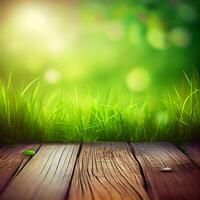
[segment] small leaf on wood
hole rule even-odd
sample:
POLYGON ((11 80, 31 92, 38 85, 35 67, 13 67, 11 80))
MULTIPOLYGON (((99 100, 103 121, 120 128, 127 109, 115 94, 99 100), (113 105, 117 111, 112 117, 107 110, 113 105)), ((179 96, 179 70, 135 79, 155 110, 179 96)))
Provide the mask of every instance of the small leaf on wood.
POLYGON ((34 156, 35 155, 35 151, 30 149, 28 150, 23 151, 23 155, 24 154, 28 156, 34 156))

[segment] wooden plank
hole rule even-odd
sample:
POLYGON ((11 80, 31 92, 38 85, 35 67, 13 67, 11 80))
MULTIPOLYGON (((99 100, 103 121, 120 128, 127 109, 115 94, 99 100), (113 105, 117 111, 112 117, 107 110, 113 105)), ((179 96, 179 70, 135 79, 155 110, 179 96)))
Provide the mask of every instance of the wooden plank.
POLYGON ((36 155, 32 158, 18 175, 13 181, 7 188, 3 194, 2 199, 5 200, 14 200, 18 199, 23 200, 47 200, 57 200, 64 199, 69 185, 78 153, 80 145, 78 144, 56 144, 46 144, 41 147, 36 155))
POLYGON ((1 146, 0 151, 0 193, 4 190, 6 186, 15 174, 17 174, 18 171, 24 167, 30 158, 30 156, 27 156, 22 153, 24 150, 28 149, 32 149, 36 151, 39 147, 40 146, 35 144, 29 145, 19 144, 21 145, 16 145, 15 147, 3 146, 1 146))
POLYGON ((129 145, 124 143, 99 143, 95 144, 83 144, 83 146, 79 157, 77 163, 69 192, 69 194, 67 199, 72 200, 113 200, 124 200, 122 199, 131 200, 137 200, 141 199, 145 200, 149 199, 148 196, 143 187, 143 181, 137 161, 134 158, 129 145))
POLYGON ((143 143, 141 144, 132 144, 134 148, 136 157, 141 165, 144 175, 146 179, 147 186, 147 190, 151 198, 155 200, 200 200, 200 171, 197 166, 192 163, 191 160, 173 145, 169 143, 143 143), (159 171, 165 167, 169 167, 173 169, 173 172, 165 172, 159 171))
POLYGON ((199 143, 195 142, 196 143, 192 142, 194 143, 189 143, 185 145, 186 149, 186 150, 185 152, 188 157, 199 167, 200 167, 200 141, 199 143))

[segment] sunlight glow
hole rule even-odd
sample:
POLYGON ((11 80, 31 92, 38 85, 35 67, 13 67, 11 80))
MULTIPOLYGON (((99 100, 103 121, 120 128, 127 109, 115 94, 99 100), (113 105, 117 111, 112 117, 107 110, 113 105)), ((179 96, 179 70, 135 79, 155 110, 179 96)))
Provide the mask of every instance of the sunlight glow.
POLYGON ((48 19, 44 12, 41 12, 43 11, 37 8, 31 7, 23 10, 19 13, 18 19, 18 23, 21 27, 22 28, 28 31, 33 32, 39 33, 45 31, 48 26, 48 19))
POLYGON ((12 0, 17 2, 0 6, 0 27, 0 76, 7 81, 7 75, 11 72, 16 75, 17 81, 22 82, 31 80, 37 76, 42 77, 42 83, 47 87, 55 87, 60 86, 67 87, 70 91, 74 86, 81 87, 87 86, 96 93, 96 88, 103 91, 105 85, 114 85, 127 88, 123 91, 135 96, 134 92, 141 91, 147 92, 156 88, 160 93, 164 92, 161 88, 167 87, 174 81, 179 80, 180 76, 178 75, 181 70, 189 71, 192 66, 198 66, 199 39, 198 18, 198 9, 195 2, 180 2, 175 5, 170 2, 164 4, 160 1, 141 5, 124 2, 109 3, 92 1, 80 2, 73 4, 67 1, 25 1, 12 0), (19 73, 24 75, 18 77, 19 73), (170 13, 173 9, 174 13, 170 13))

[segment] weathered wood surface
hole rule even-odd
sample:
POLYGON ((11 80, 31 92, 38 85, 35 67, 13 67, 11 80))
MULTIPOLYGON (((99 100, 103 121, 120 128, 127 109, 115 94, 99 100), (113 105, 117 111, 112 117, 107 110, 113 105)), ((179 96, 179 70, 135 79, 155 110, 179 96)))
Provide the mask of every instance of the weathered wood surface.
POLYGON ((173 145, 168 143, 140 143, 138 144, 132 144, 134 148, 136 156, 141 165, 146 180, 147 186, 147 190, 150 196, 154 200, 200 200, 200 171, 197 166, 192 163, 191 160, 173 145), (173 169, 173 172, 163 172, 159 171, 164 167, 169 167, 173 169))
POLYGON ((129 145, 124 143, 100 143, 96 144, 83 144, 81 152, 79 158, 78 158, 76 167, 68 197, 69 200, 134 200, 145 200, 149 199, 147 194, 144 189, 143 184, 143 179, 140 172, 139 166, 132 153, 129 145))
POLYGON ((6 200, 42 200, 57 200, 64 199, 68 189, 69 185, 73 172, 75 163, 79 150, 80 144, 68 144, 64 145, 52 144, 48 144, 40 147, 38 152, 27 164, 23 169, 15 178, 12 182, 6 189, 1 198, 1 199, 6 200))
POLYGON ((31 149, 36 150, 39 148, 39 145, 26 145, 20 144, 22 145, 17 145, 14 147, 5 146, 1 146, 0 151, 0 194, 4 189, 5 187, 18 171, 24 167, 29 160, 31 156, 27 156, 23 154, 23 151, 27 149, 31 149))
POLYGON ((198 142, 194 143, 190 143, 185 145, 186 149, 186 152, 185 152, 188 157, 198 166, 200 167, 200 142, 196 143, 198 142))
POLYGON ((148 200, 150 195, 152 200, 200 200, 200 187, 199 150, 200 145, 196 143, 186 145, 186 155, 173 145, 169 143, 136 143, 129 145, 125 143, 97 143, 95 144, 83 144, 82 148, 79 156, 80 144, 56 144, 36 145, 18 145, 16 148, 0 147, 0 188, 2 192, 0 200, 47 200, 59 200, 63 199, 76 200, 133 200, 148 200), (39 149, 35 156, 31 157, 21 154, 26 149, 32 148, 39 149), (159 171, 164 167, 168 167, 172 168, 173 172, 165 172, 159 171))

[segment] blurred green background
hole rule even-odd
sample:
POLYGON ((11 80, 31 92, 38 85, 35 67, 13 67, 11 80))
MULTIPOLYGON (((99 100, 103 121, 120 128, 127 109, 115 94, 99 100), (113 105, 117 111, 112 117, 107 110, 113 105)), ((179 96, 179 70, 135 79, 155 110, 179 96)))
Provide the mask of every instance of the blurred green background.
POLYGON ((92 95, 105 93, 109 87, 116 91, 123 91, 124 94, 142 94, 154 90, 161 93, 173 83, 181 80, 183 70, 190 73, 194 65, 198 69, 199 65, 200 39, 200 21, 199 17, 200 3, 198 0, 125 0, 121 1, 87 0, 74 0, 69 1, 59 0, 36 0, 32 1, 24 0, 0 0, 0 79, 7 80, 11 72, 16 87, 29 82, 38 77, 39 77, 45 90, 63 89, 70 94, 76 87, 79 95, 85 95, 89 90, 92 95))

